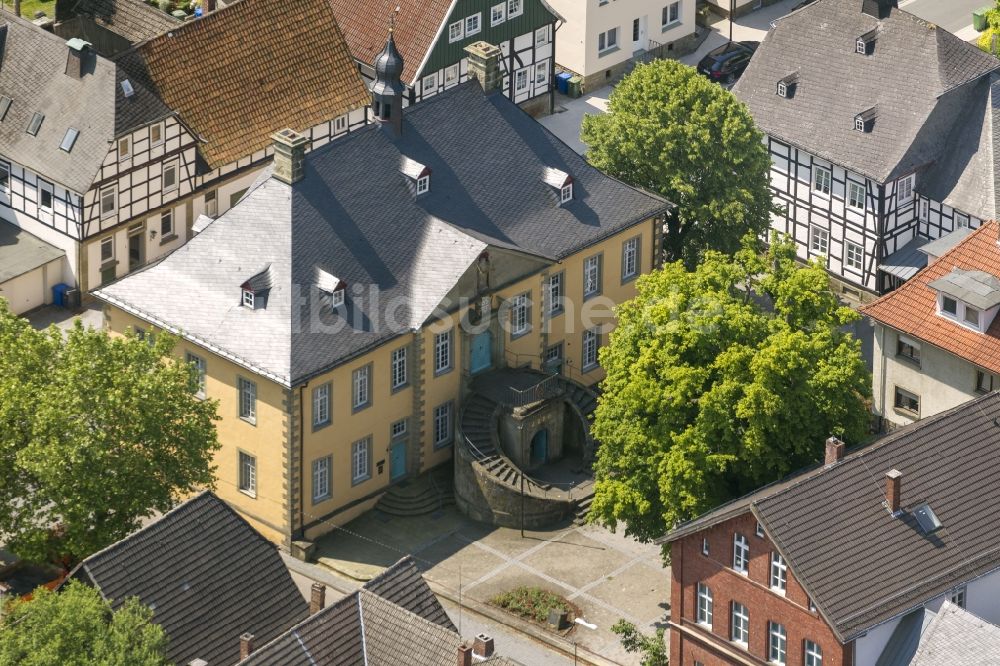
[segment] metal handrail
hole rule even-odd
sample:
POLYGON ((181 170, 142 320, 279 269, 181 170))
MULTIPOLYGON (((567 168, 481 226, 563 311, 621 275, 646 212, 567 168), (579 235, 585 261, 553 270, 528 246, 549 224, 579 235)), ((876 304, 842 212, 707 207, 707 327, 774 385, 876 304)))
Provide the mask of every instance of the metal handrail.
POLYGON ((538 383, 533 386, 520 390, 512 387, 508 387, 507 392, 507 396, 504 401, 504 406, 515 407, 520 407, 537 402, 555 397, 561 394, 562 390, 558 382, 557 375, 553 374, 546 377, 538 383))

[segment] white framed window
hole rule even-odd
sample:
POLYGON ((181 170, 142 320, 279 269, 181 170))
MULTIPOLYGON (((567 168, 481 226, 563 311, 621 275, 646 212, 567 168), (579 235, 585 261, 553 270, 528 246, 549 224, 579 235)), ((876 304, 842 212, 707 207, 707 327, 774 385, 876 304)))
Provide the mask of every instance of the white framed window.
POLYGON ((864 119, 860 116, 855 116, 855 128, 857 131, 864 132, 865 130, 865 123, 864 119))
POLYGON ((865 189, 863 185, 849 180, 848 187, 848 205, 852 208, 863 210, 865 207, 865 189))
POLYGON ((239 418, 245 421, 255 424, 256 420, 257 387, 254 381, 239 376, 238 383, 239 418))
POLYGON ((545 366, 550 367, 561 368, 564 350, 564 344, 561 342, 546 348, 543 355, 543 361, 545 366))
POLYGON ((913 197, 914 175, 911 174, 898 180, 898 189, 897 200, 899 207, 910 203, 913 197))
POLYGON ((598 38, 598 52, 601 53, 607 52, 618 47, 618 28, 616 27, 603 32, 599 33, 598 38))
POLYGON ((150 126, 150 143, 153 147, 160 145, 164 142, 164 122, 159 122, 150 126))
POLYGON ((372 442, 369 436, 352 444, 352 486, 367 480, 371 477, 371 455, 372 442))
POLYGON ((787 566, 781 555, 776 552, 771 552, 770 577, 770 588, 784 594, 787 588, 787 566))
POLYGON ((244 289, 242 292, 242 305, 250 309, 255 309, 255 297, 254 292, 248 289, 244 289))
POLYGON ((397 439, 405 435, 407 430, 407 419, 404 418, 392 423, 390 427, 390 433, 391 439, 397 439))
POLYGON ((347 130, 348 124, 348 118, 347 114, 336 117, 334 123, 334 132, 338 134, 342 133, 347 130))
POLYGON ((818 166, 814 166, 813 171, 813 191, 826 195, 830 195, 832 180, 832 174, 830 169, 818 166))
POLYGON ((805 666, 822 666, 823 662, 822 651, 819 645, 810 640, 805 640, 804 645, 804 662, 805 666))
POLYGON ((867 50, 867 46, 865 40, 860 38, 856 40, 856 53, 864 55, 867 50))
POLYGON ((434 335, 434 371, 435 375, 442 374, 452 369, 452 330, 434 335))
POLYGON ((408 381, 407 362, 407 347, 403 346, 393 351, 391 357, 391 389, 396 390, 406 386, 408 381))
POLYGON ((0 191, 6 193, 10 191, 10 166, 6 163, 0 163, 0 191))
POLYGON ((965 303, 963 319, 965 323, 974 328, 979 329, 981 317, 981 312, 977 309, 965 303))
POLYGON ((967 585, 962 585, 950 591, 949 596, 949 601, 954 604, 962 608, 966 607, 967 585))
POLYGON ((205 193, 205 214, 208 216, 213 218, 217 216, 218 212, 218 190, 212 190, 205 193))
POLYGON ((448 445, 452 442, 452 412, 453 410, 451 402, 447 402, 434 408, 433 418, 434 448, 441 448, 448 445))
POLYGON ((437 87, 437 80, 436 73, 431 73, 423 78, 422 83, 422 90, 424 94, 436 91, 437 87))
POLYGON ((638 269, 639 237, 626 240, 623 244, 622 261, 622 280, 626 281, 638 275, 638 269))
POLYGON ((173 234, 174 228, 172 218, 172 210, 165 210, 160 217, 160 229, 161 239, 165 239, 173 234))
POLYGON ((534 39, 535 47, 537 48, 548 44, 550 40, 549 33, 550 26, 543 26, 543 27, 536 29, 534 35, 534 39))
POLYGON ((779 81, 777 85, 777 95, 781 97, 786 98, 788 89, 787 90, 787 85, 784 81, 779 81))
POLYGON ((958 304, 957 300, 943 294, 939 296, 939 313, 956 319, 958 315, 958 304))
POLYGON ((52 213, 54 200, 54 195, 53 186, 49 183, 40 179, 38 182, 39 198, 39 206, 42 212, 52 213))
POLYGON ((741 603, 734 601, 731 604, 731 610, 730 637, 731 641, 738 643, 745 647, 749 644, 749 616, 748 609, 741 603))
POLYGON ((560 204, 567 203, 573 199, 573 183, 568 183, 560 188, 560 204))
POLYGON ((515 71, 515 92, 522 92, 528 89, 529 84, 528 69, 526 68, 515 71))
POLYGON ((330 478, 331 456, 326 456, 313 461, 312 466, 312 500, 314 504, 329 499, 331 495, 330 486, 330 478))
POLYGON ((897 340, 897 349, 896 353, 897 357, 901 357, 914 362, 919 365, 920 361, 920 352, 921 348, 920 343, 903 335, 898 335, 897 340))
POLYGON ((446 67, 444 71, 444 86, 447 88, 458 83, 460 76, 460 65, 456 63, 456 64, 446 67))
POLYGON ((482 16, 481 12, 478 12, 469 16, 465 20, 465 36, 468 37, 476 34, 480 32, 482 28, 482 16))
POLYGON ((697 585, 697 612, 696 619, 697 623, 707 626, 711 628, 713 623, 713 600, 710 588, 706 585, 699 582, 697 585))
POLYGON ((464 36, 464 21, 460 20, 449 24, 449 43, 460 41, 464 36))
POLYGON ((702 554, 706 556, 710 554, 710 546, 708 538, 703 538, 702 549, 702 554))
POLYGON ((584 330, 583 336, 582 353, 582 367, 585 372, 596 367, 598 363, 598 357, 599 339, 600 335, 596 329, 584 330))
POLYGON ((346 290, 342 285, 329 293, 331 308, 337 309, 344 304, 346 290))
POLYGON ((810 612, 817 612, 817 608, 814 603, 811 597, 808 597, 808 608, 810 612))
POLYGON ((116 211, 116 190, 114 186, 103 188, 100 191, 100 215, 102 218, 114 215, 116 211))
POLYGON ((118 159, 123 160, 131 156, 130 146, 131 146, 129 137, 122 137, 117 140, 117 145, 118 159))
POLYGON ((601 255, 594 255, 586 259, 584 263, 584 299, 601 293, 601 255))
POLYGON ((976 393, 985 393, 992 392, 993 388, 993 375, 978 369, 976 372, 976 393))
POLYGON ((547 84, 549 71, 549 60, 543 60, 535 64, 534 69, 534 77, 536 85, 542 85, 547 84))
POLYGON ((256 457, 239 450, 238 457, 238 489, 242 492, 252 497, 256 496, 257 466, 256 457))
POLYGON ((968 216, 960 213, 956 213, 955 220, 955 228, 969 228, 970 224, 970 221, 968 216))
POLYGON ((845 263, 847 267, 860 271, 863 270, 864 256, 864 251, 861 245, 849 241, 845 241, 845 263))
POLYGON ((547 302, 548 314, 553 315, 562 312, 563 308, 563 273, 559 272, 548 277, 547 288, 547 302))
POLYGON ((359 368, 355 369, 352 374, 352 409, 355 411, 365 408, 371 405, 370 385, 370 375, 372 366, 369 364, 359 368))
POLYGON ((513 18, 519 16, 523 13, 523 0, 507 0, 507 18, 513 18))
POLYGON ((100 244, 100 260, 102 264, 114 260, 115 255, 114 250, 114 236, 110 236, 103 239, 100 244))
POLYGON ((418 195, 427 193, 429 191, 429 187, 430 175, 424 175, 417 179, 416 186, 416 192, 418 195))
POLYGON ((206 378, 207 365, 205 359, 187 351, 186 356, 187 363, 194 369, 196 385, 195 386, 195 395, 201 398, 205 398, 206 378))
POLYGON ((758 520, 755 525, 755 536, 759 538, 764 538, 765 534, 763 526, 758 520))
POLYGON ((749 544, 746 536, 739 533, 734 533, 733 542, 733 554, 732 569, 740 573, 748 574, 749 549, 749 544))
POLYGON ((312 399, 312 420, 314 429, 328 425, 331 421, 331 383, 326 383, 313 388, 312 399))
POLYGON ((927 222, 929 219, 929 202, 927 199, 923 199, 920 201, 919 212, 919 217, 920 221, 927 222))
POLYGON ((829 248, 829 232, 815 225, 811 225, 810 230, 810 247, 812 251, 818 254, 826 255, 829 248))
POLYGON ((665 28, 680 22, 680 1, 674 1, 664 7, 663 6, 661 24, 665 28))
POLYGON ((529 293, 517 294, 512 300, 510 309, 511 333, 512 338, 522 335, 528 332, 530 328, 529 293))
POLYGON ((162 188, 165 193, 176 189, 178 181, 177 175, 178 173, 178 166, 177 162, 172 162, 164 165, 162 177, 162 188))
POLYGON ((774 622, 769 622, 769 641, 768 658, 769 662, 783 666, 787 663, 787 633, 784 625, 774 622))
POLYGON ((498 25, 506 20, 506 2, 502 2, 491 7, 491 26, 495 26, 498 25))
POLYGON ((899 387, 895 387, 894 396, 894 405, 896 409, 911 413, 915 415, 919 415, 919 406, 920 400, 918 395, 899 387))

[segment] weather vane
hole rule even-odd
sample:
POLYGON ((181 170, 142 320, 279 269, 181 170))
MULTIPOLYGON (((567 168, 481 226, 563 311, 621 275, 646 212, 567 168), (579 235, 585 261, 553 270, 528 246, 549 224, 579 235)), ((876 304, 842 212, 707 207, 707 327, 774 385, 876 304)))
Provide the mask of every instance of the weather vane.
POLYGON ((394 31, 396 17, 400 11, 400 6, 397 5, 390 17, 390 29, 389 27, 390 32, 394 31))

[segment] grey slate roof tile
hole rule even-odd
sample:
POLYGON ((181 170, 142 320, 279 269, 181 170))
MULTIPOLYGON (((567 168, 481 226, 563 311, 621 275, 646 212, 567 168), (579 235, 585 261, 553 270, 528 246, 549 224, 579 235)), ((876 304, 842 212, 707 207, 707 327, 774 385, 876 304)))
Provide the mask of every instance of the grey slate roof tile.
POLYGON ((148 39, 180 25, 181 21, 155 7, 149 5, 142 0, 80 0, 74 9, 77 14, 91 17, 99 24, 133 43, 148 39))
POLYGON ((917 649, 909 666, 994 666, 1000 662, 1000 628, 946 600, 940 609, 923 631, 917 649))
POLYGON ((183 503, 152 524, 84 560, 70 575, 95 586, 116 608, 133 595, 154 610, 153 621, 162 626, 169 639, 168 657, 173 663, 186 664, 198 657, 212 664, 232 664, 239 660, 239 636, 245 632, 253 633, 258 644, 270 641, 308 615, 308 607, 274 547, 242 518, 210 492, 204 492, 183 503))
POLYGON ((469 81, 405 111, 402 136, 394 141, 377 126, 366 127, 306 155, 305 178, 291 187, 264 174, 238 204, 165 260, 97 291, 97 296, 160 326, 180 332, 198 344, 215 349, 256 372, 289 386, 350 359, 423 323, 485 248, 490 245, 557 260, 666 210, 670 204, 600 173, 502 95, 484 95, 477 81, 469 81), (334 314, 313 299, 299 304, 298 295, 314 293, 317 268, 346 281, 349 317, 334 314), (266 308, 253 311, 240 307, 239 286, 269 262, 273 283, 266 308), (431 168, 430 193, 415 198, 398 169, 402 155, 431 168), (557 168, 574 176, 574 200, 560 207, 551 188, 542 179, 545 167, 557 168), (378 286, 377 302, 351 288, 378 286), (400 298, 404 306, 390 313, 387 308, 400 298), (340 328, 335 332, 313 324, 317 321, 340 328))

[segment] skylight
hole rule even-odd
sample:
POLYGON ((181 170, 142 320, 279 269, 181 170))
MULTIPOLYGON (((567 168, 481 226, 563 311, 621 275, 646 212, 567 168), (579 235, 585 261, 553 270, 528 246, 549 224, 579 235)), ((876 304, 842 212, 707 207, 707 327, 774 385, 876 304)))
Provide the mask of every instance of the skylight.
POLYGON ((134 95, 134 89, 132 85, 128 79, 124 79, 121 83, 122 90, 125 97, 130 97, 134 95))
POLYGON ((10 108, 12 103, 12 99, 7 96, 0 96, 0 121, 4 120, 6 115, 10 108))
POLYGON ((942 524, 928 503, 922 503, 913 510, 913 515, 917 522, 921 530, 925 534, 931 534, 942 526, 942 524))
POLYGON ((79 134, 77 129, 70 127, 67 130, 63 140, 60 146, 60 149, 70 153, 79 134))
POLYGON ((32 118, 28 125, 27 132, 33 136, 37 136, 37 134, 44 119, 44 115, 39 112, 34 113, 32 118))

